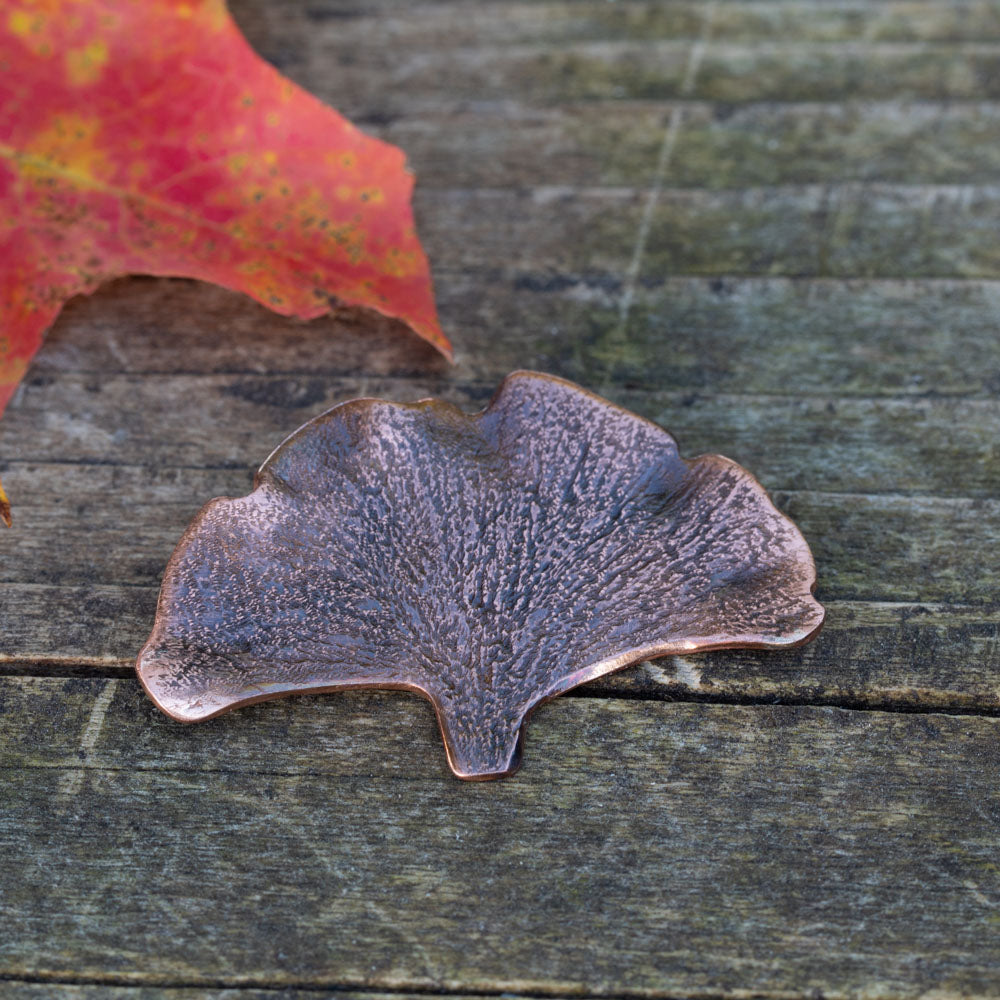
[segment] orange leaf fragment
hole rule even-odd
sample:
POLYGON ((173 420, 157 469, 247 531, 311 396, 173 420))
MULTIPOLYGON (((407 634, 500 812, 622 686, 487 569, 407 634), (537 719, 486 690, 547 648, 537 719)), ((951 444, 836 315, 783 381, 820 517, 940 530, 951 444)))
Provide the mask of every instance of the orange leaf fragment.
POLYGON ((8 528, 12 525, 10 505, 9 501, 1 483, 0 486, 0 518, 8 528))
POLYGON ((410 202, 413 180, 400 149, 360 133, 351 123, 287 79, 253 52, 220 0, 14 0, 0 8, 0 414, 49 326, 70 296, 90 292, 107 279, 131 273, 197 278, 245 293, 278 313, 312 319, 329 311, 332 302, 367 307, 401 320, 449 357, 452 349, 438 325, 427 261, 415 232, 410 202))

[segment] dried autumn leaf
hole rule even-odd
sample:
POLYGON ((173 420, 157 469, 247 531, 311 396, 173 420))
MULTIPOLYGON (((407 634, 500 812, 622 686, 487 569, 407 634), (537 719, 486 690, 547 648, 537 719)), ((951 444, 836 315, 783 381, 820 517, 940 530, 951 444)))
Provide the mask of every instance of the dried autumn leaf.
POLYGON ((20 0, 0 12, 0 414, 49 326, 68 297, 91 291, 110 278, 132 273, 198 278, 245 293, 279 313, 312 319, 330 310, 332 300, 373 309, 399 319, 449 356, 451 347, 438 326, 427 262, 415 233, 410 205, 412 182, 400 150, 361 133, 345 119, 281 75, 252 51, 220 0, 20 0))

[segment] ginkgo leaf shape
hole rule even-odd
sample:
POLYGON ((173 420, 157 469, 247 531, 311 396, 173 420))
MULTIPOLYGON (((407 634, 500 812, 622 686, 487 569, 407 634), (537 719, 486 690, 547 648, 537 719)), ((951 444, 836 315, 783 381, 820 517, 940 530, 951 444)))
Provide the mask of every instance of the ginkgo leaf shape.
POLYGON ((177 720, 194 722, 243 705, 297 692, 366 687, 409 689, 427 696, 436 709, 451 768, 458 777, 480 779, 508 774, 519 764, 522 724, 537 704, 586 681, 647 658, 726 647, 784 647, 806 642, 820 629, 825 612, 812 596, 816 573, 808 546, 795 526, 773 506, 761 485, 739 465, 716 454, 684 461, 673 438, 658 426, 562 379, 523 371, 507 378, 486 410, 471 416, 438 399, 405 404, 363 398, 335 407, 294 432, 261 466, 251 495, 209 502, 187 529, 166 569, 153 633, 137 659, 138 676, 157 706, 177 720))

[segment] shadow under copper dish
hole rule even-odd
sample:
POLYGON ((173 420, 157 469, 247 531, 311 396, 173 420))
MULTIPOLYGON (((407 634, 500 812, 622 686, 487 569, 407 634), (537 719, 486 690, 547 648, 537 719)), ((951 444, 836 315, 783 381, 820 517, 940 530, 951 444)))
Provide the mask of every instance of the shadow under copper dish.
POLYGON ((536 705, 579 684, 651 657, 731 647, 786 647, 806 642, 818 632, 825 612, 812 596, 816 573, 809 548, 794 524, 778 511, 751 473, 718 454, 685 461, 666 430, 568 382, 534 372, 509 375, 485 410, 471 416, 438 399, 405 404, 362 398, 335 407, 290 435, 259 468, 251 495, 209 501, 185 532, 166 568, 152 634, 137 659, 138 675, 151 698, 167 714, 186 723, 203 720, 243 705, 290 694, 365 687, 406 689, 424 694, 435 706, 451 768, 459 778, 484 779, 509 774, 519 764, 522 727, 536 705))

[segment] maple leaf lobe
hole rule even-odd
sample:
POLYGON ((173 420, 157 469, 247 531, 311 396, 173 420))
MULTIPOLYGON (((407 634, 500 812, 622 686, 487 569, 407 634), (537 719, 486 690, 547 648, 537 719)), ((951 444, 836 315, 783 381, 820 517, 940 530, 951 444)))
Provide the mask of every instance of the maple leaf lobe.
POLYGON ((360 132, 340 115, 285 78, 252 51, 220 0, 67 3, 60 0, 33 0, 0 13, 0 18, 0 237, 0 414, 64 301, 117 276, 134 273, 195 278, 240 291, 282 314, 315 319, 337 303, 369 308, 398 319, 450 357, 452 348, 438 326, 427 260, 414 232, 410 198, 413 182, 400 150, 360 132))

